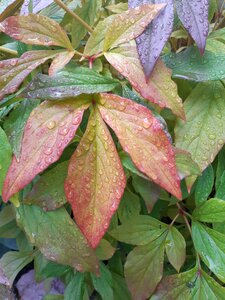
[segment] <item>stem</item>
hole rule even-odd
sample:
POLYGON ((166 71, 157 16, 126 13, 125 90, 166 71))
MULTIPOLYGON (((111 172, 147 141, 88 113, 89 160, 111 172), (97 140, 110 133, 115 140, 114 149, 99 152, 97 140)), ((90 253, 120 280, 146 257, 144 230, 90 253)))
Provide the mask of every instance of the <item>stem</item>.
POLYGON ((179 211, 172 221, 169 226, 171 228, 179 216, 180 215, 179 211))
POLYGON ((70 9, 60 0, 54 0, 55 3, 63 9, 75 19, 79 22, 91 33, 93 32, 93 29, 82 19, 74 12, 70 9))
POLYGON ((8 48, 6 48, 2 46, 0 46, 0 52, 4 52, 15 56, 18 56, 18 52, 14 50, 12 50, 8 48))

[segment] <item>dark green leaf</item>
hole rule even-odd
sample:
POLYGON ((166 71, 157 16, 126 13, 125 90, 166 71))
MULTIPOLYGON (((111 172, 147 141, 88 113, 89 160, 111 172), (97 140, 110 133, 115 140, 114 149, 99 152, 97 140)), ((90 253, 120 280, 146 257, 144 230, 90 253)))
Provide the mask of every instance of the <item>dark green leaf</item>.
POLYGON ((28 98, 45 99, 59 99, 71 97, 74 97, 83 93, 90 94, 104 92, 113 90, 119 82, 115 79, 105 77, 94 71, 88 68, 80 67, 78 68, 70 69, 59 72, 57 75, 49 77, 48 75, 38 74, 33 80, 27 88, 23 91, 22 95, 28 98))
POLYGON ((197 182, 195 190, 195 201, 196 205, 199 205, 205 202, 212 191, 214 182, 214 173, 212 165, 209 165, 209 166, 198 179, 197 182))
POLYGON ((135 194, 128 190, 125 190, 125 192, 119 206, 118 213, 119 218, 121 222, 122 223, 131 218, 135 216, 139 215, 141 209, 139 197, 135 194))
POLYGON ((120 300, 118 299, 125 300, 130 300, 132 299, 126 283, 125 279, 121 276, 117 274, 112 272, 111 274, 112 276, 112 286, 114 294, 114 300, 120 300))
POLYGON ((225 200, 225 170, 220 178, 220 182, 219 180, 220 184, 218 186, 215 197, 220 199, 225 200))
POLYGON ((39 102, 34 100, 25 100, 20 104, 18 106, 15 110, 14 109, 4 123, 4 128, 9 140, 12 147, 13 152, 18 159, 20 155, 21 145, 23 135, 23 131, 28 118, 32 110, 37 106, 39 102))
POLYGON ((225 54, 221 53, 214 53, 206 50, 202 57, 199 51, 196 47, 191 47, 186 50, 180 53, 176 54, 171 54, 164 57, 164 61, 168 67, 172 69, 174 78, 181 78, 199 82, 201 81, 216 80, 220 80, 225 78, 225 54))
POLYGON ((74 299, 84 300, 85 290, 86 288, 84 278, 84 274, 80 273, 76 273, 73 278, 70 282, 65 290, 64 297, 65 300, 70 300, 74 299))
POLYGON ((9 143, 6 135, 0 126, 0 195, 1 195, 3 183, 9 166, 11 161, 12 156, 11 147, 9 143))
POLYGON ((204 225, 197 222, 193 222, 192 227, 192 233, 194 245, 196 250, 199 254, 201 258, 211 271, 223 282, 225 282, 225 270, 224 266, 225 260, 225 235, 221 233, 209 228, 204 225))
POLYGON ((112 286, 112 276, 110 272, 107 268, 103 263, 101 263, 100 268, 100 276, 98 277, 94 276, 96 275, 91 274, 92 280, 94 287, 96 290, 101 296, 102 300, 114 300, 112 286))

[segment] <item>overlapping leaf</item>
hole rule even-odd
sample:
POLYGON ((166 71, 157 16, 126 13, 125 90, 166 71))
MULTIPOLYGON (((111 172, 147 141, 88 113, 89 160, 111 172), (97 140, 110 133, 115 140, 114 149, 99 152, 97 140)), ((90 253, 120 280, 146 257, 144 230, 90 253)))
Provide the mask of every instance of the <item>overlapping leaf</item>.
POLYGON ((194 210, 193 215, 194 218, 199 221, 211 223, 216 222, 225 222, 225 201, 220 199, 214 198, 212 198, 204 203, 199 207, 198 207, 194 210))
POLYGON ((195 41, 202 54, 204 53, 205 46, 209 28, 208 19, 209 0, 201 0, 197 1, 193 0, 175 0, 178 15, 184 26, 195 41))
POLYGON ((224 243, 225 239, 225 235, 202 224, 198 222, 194 222, 192 225, 192 232, 194 245, 201 258, 211 271, 223 282, 225 282, 225 272, 224 268, 225 254, 225 248, 224 243))
POLYGON ((151 298, 151 300, 169 300, 173 299, 180 300, 192 300, 215 299, 222 300, 225 292, 225 288, 218 284, 215 280, 202 270, 198 272, 197 267, 186 272, 177 275, 173 275, 165 277, 160 283, 155 293, 151 298))
POLYGON ((12 155, 12 151, 8 140, 6 135, 2 128, 0 126, 0 142, 1 140, 0 147, 0 194, 1 196, 1 192, 5 176, 6 176, 7 171, 10 164, 12 155))
POLYGON ((29 44, 35 45, 39 45, 52 46, 52 45, 59 46, 73 50, 69 39, 65 31, 60 27, 58 23, 51 19, 47 17, 33 14, 29 14, 28 16, 13 16, 8 18, 0 23, 0 30, 2 31, 11 37, 22 42, 29 44))
POLYGON ((21 154, 19 160, 14 157, 5 180, 3 190, 2 196, 5 201, 24 187, 38 174, 47 168, 49 165, 58 160, 66 146, 67 146, 74 136, 82 118, 84 110, 89 106, 89 99, 82 97, 75 100, 66 100, 62 102, 44 102, 34 110, 33 110, 27 123, 25 129, 22 144, 21 154))
POLYGON ((212 162, 219 151, 225 143, 225 134, 224 123, 223 121, 225 117, 225 105, 224 98, 225 88, 221 82, 210 82, 212 83, 199 84, 192 92, 185 102, 184 107, 187 120, 186 124, 180 120, 175 128, 176 142, 176 146, 185 150, 191 153, 193 159, 199 166, 202 171, 212 162))
POLYGON ((141 34, 149 23, 154 19, 165 6, 165 4, 159 4, 153 5, 147 4, 136 8, 127 10, 127 11, 116 16, 110 25, 107 31, 105 38, 103 49, 105 51, 118 46, 131 40, 135 38, 141 34))
POLYGON ((108 130, 98 111, 94 111, 90 117, 87 129, 70 162, 67 179, 65 183, 65 189, 68 201, 71 203, 76 222, 87 239, 93 248, 97 246, 100 240, 107 230, 112 216, 118 207, 121 198, 126 184, 125 177, 115 146, 108 130))
POLYGON ((110 91, 114 89, 118 85, 119 81, 118 80, 103 76, 96 72, 90 69, 81 67, 61 71, 54 76, 48 77, 47 75, 39 74, 37 75, 23 92, 22 95, 27 98, 46 99, 59 99, 77 96, 83 93, 88 94, 110 91))
POLYGON ((131 100, 114 95, 102 94, 97 99, 101 115, 106 122, 115 132, 123 148, 129 155, 139 170, 145 174, 156 183, 180 199, 181 197, 180 183, 175 164, 175 156, 174 151, 167 136, 163 130, 160 123, 146 107, 135 103, 131 100))
POLYGON ((32 8, 32 13, 37 13, 43 9, 47 7, 52 3, 55 1, 51 0, 35 0, 29 1, 31 0, 25 0, 21 9, 21 15, 25 15, 29 14, 29 4, 32 8))
POLYGON ((139 56, 147 79, 149 79, 155 65, 171 33, 173 28, 174 8, 173 4, 173 0, 128 0, 129 7, 133 8, 147 3, 157 4, 162 3, 166 3, 166 6, 160 13, 148 26, 145 31, 141 35, 136 38, 137 47, 139 56))
POLYGON ((184 119, 185 117, 182 105, 182 102, 177 93, 177 88, 175 83, 171 79, 171 74, 169 70, 165 67, 162 61, 158 62, 154 71, 148 83, 146 83, 145 76, 143 72, 141 64, 140 64, 136 46, 134 42, 130 42, 132 43, 127 43, 105 54, 106 58, 113 67, 129 80, 133 87, 145 98, 154 103, 158 104, 161 108, 167 107, 171 109, 176 115, 184 119))
POLYGON ((5 1, 1 1, 0 12, 0 22, 2 21, 9 16, 14 14, 20 7, 23 3, 23 0, 3 0, 5 1))
POLYGON ((93 250, 92 250, 76 225, 72 220, 67 212, 64 208, 59 209, 53 212, 44 212, 42 209, 32 205, 21 205, 17 210, 17 221, 23 229, 28 237, 31 243, 38 247, 44 256, 51 261, 56 261, 60 264, 69 265, 81 272, 85 271, 98 272, 98 262, 93 250))
POLYGON ((59 54, 59 51, 53 50, 42 50, 38 51, 30 51, 23 54, 20 58, 16 58, 0 61, 0 100, 7 94, 15 92, 20 85, 27 76, 36 68, 43 63, 49 59, 53 58, 59 54))
POLYGON ((177 78, 181 78, 198 82, 212 80, 220 80, 225 78, 225 54, 220 52, 221 53, 214 53, 207 50, 205 51, 204 56, 201 56, 197 48, 195 47, 191 47, 186 50, 180 53, 176 54, 172 54, 168 55, 163 58, 167 66, 172 69, 172 73, 173 77, 177 78))

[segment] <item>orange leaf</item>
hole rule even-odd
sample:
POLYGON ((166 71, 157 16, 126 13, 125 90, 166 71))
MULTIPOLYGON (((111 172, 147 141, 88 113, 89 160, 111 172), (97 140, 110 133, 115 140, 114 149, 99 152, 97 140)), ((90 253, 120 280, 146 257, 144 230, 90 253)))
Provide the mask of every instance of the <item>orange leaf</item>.
POLYGON ((89 106, 89 101, 87 96, 81 96, 74 100, 74 99, 62 101, 46 101, 32 111, 25 128, 22 144, 21 154, 19 160, 14 157, 5 179, 2 194, 3 201, 6 201, 13 195, 25 187, 29 183, 31 182, 36 175, 40 173, 53 163, 58 160, 66 146, 68 145, 74 136, 82 118, 84 110, 89 106))
POLYGON ((70 162, 67 180, 65 183, 65 190, 68 200, 71 204, 76 222, 87 239, 93 248, 96 247, 107 230, 112 216, 118 207, 126 185, 124 172, 113 141, 108 129, 97 110, 93 110, 88 123, 87 129, 70 162))
POLYGON ((169 69, 167 69, 163 62, 159 59, 152 74, 148 82, 146 82, 145 75, 142 68, 137 51, 136 43, 134 42, 127 43, 105 54, 106 58, 113 67, 125 77, 129 80, 132 85, 143 97, 156 104, 163 108, 166 107, 171 109, 174 113, 176 115, 185 120, 185 116, 182 103, 182 102, 177 92, 177 88, 176 84, 172 81, 171 77, 171 73, 169 69))
POLYGON ((150 110, 143 106, 135 103, 131 100, 114 95, 106 94, 100 94, 97 100, 99 104, 99 109, 103 118, 116 134, 123 148, 130 156, 137 168, 156 183, 181 200, 180 180, 176 169, 175 160, 175 156, 173 148, 166 134, 163 130, 159 121, 155 118, 150 110))

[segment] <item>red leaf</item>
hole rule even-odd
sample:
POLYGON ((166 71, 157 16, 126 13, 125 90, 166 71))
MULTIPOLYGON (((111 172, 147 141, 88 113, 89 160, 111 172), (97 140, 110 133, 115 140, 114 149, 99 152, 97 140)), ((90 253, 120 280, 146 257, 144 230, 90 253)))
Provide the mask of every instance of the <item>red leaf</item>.
POLYGON ((170 70, 165 67, 164 63, 160 60, 158 61, 152 74, 149 81, 147 83, 146 81, 144 72, 140 63, 135 42, 131 42, 123 45, 105 54, 106 58, 113 67, 125 77, 129 80, 133 87, 145 98, 154 103, 158 104, 161 108, 167 107, 171 109, 176 115, 185 120, 185 116, 182 103, 182 102, 177 92, 177 87, 175 83, 171 80, 171 74, 170 70))
POLYGON ((134 163, 140 171, 144 173, 151 179, 179 199, 181 199, 180 180, 176 169, 175 160, 175 156, 173 148, 166 134, 162 129, 160 122, 155 118, 150 110, 143 106, 135 103, 131 100, 114 95, 106 94, 100 94, 98 99, 100 112, 103 118, 116 134, 123 148, 130 156, 134 163))
POLYGON ((2 31, 11 37, 27 44, 38 45, 53 46, 51 45, 59 46, 73 50, 73 48, 68 37, 66 33, 60 26, 57 22, 45 16, 38 15, 34 14, 30 14, 26 16, 15 16, 9 17, 0 23, 0 30, 2 31))
POLYGON ((61 52, 54 50, 41 50, 39 51, 30 51, 23 54, 20 58, 16 58, 0 61, 0 100, 7 94, 15 92, 20 85, 27 76, 36 68, 43 63, 49 59, 54 57, 61 52))
POLYGON ((65 190, 68 200, 71 204, 76 222, 87 239, 93 248, 96 247, 107 230, 109 225, 110 220, 118 207, 121 198, 123 194, 126 183, 123 169, 113 141, 108 129, 97 110, 92 111, 85 134, 71 159, 67 179, 65 183, 65 190))
POLYGON ((14 157, 5 180, 2 193, 2 197, 5 202, 13 195, 22 189, 35 178, 34 177, 45 169, 54 162, 58 160, 66 146, 67 146, 74 136, 82 118, 84 110, 89 106, 88 99, 81 96, 75 100, 55 101, 54 102, 46 101, 32 111, 25 128, 20 157, 18 161, 14 157))

